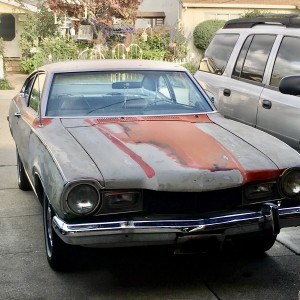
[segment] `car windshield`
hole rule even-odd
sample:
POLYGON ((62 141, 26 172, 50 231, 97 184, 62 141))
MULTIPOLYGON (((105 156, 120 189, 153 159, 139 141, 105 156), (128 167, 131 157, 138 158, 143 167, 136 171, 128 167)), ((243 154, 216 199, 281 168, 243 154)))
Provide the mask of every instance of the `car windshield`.
POLYGON ((91 72, 61 73, 54 76, 47 104, 46 112, 46 116, 57 117, 88 116, 115 116, 138 115, 190 114, 208 112, 213 110, 198 87, 185 72, 179 71, 112 71, 110 72, 91 72))

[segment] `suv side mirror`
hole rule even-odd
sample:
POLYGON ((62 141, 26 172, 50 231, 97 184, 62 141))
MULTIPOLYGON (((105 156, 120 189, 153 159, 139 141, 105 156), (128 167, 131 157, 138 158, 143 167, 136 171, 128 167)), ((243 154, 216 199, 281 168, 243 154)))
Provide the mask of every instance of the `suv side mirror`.
POLYGON ((297 96, 300 95, 300 75, 296 75, 292 76, 288 76, 281 79, 279 86, 279 91, 284 94, 288 94, 297 96))

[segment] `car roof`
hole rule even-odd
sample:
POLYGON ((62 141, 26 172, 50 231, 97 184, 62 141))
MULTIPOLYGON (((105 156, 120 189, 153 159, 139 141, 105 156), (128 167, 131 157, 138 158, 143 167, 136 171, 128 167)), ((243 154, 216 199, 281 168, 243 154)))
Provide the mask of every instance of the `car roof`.
POLYGON ((259 16, 251 18, 243 18, 228 20, 223 27, 224 29, 229 28, 251 28, 258 25, 279 25, 284 26, 288 28, 300 28, 300 14, 284 14, 280 15, 280 14, 275 15, 269 14, 270 15, 263 16, 259 16))
POLYGON ((39 70, 44 70, 51 73, 71 72, 82 71, 87 71, 120 70, 124 69, 127 70, 133 69, 131 70, 158 70, 181 71, 188 71, 178 63, 164 62, 166 61, 142 60, 120 59, 104 59, 102 60, 78 60, 59 62, 53 63, 39 67, 39 70))

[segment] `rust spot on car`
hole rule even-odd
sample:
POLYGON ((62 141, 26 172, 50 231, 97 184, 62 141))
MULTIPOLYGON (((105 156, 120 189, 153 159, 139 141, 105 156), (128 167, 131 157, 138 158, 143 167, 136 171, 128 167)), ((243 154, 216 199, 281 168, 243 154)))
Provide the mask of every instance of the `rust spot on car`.
POLYGON ((33 128, 38 128, 41 124, 44 127, 50 124, 51 123, 53 119, 51 118, 44 118, 40 119, 33 115, 27 112, 24 112, 24 117, 27 121, 33 128))
POLYGON ((52 119, 50 118, 46 118, 42 119, 35 119, 32 125, 35 129, 36 128, 40 126, 43 126, 44 127, 49 125, 52 121, 52 119))

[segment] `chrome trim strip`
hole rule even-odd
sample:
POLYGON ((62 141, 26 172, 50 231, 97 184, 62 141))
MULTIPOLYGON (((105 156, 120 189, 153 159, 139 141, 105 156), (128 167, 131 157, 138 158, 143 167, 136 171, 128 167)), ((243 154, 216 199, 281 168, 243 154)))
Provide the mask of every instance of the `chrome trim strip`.
MULTIPOLYGON (((170 236, 169 242, 174 242, 176 236, 183 236, 199 234, 207 235, 215 233, 215 230, 222 231, 223 236, 250 232, 261 231, 269 225, 274 223, 272 212, 267 213, 259 212, 247 212, 239 213, 204 219, 166 220, 161 219, 157 220, 136 220, 124 221, 104 222, 75 224, 67 223, 55 216, 53 219, 53 226, 56 232, 63 241, 69 244, 80 245, 89 245, 105 243, 108 244, 112 242, 116 244, 121 243, 125 236, 131 236, 131 242, 138 241, 138 242, 155 240, 160 236, 170 236), (140 237, 135 239, 138 235, 140 237)), ((283 222, 291 220, 300 225, 300 205, 299 207, 283 208, 278 208, 279 218, 281 228, 289 226, 289 222, 283 222)))

